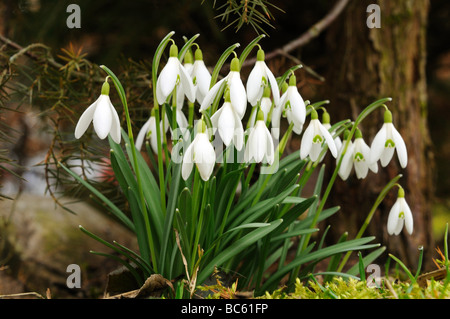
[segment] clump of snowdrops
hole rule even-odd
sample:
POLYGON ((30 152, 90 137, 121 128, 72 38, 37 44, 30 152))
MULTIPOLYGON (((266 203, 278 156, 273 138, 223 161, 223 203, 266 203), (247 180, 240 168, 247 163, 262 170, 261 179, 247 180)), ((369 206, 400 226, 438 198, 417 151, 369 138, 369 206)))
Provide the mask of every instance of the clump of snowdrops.
POLYGON ((373 250, 365 256, 364 261, 367 265, 385 250, 373 241, 375 237, 363 237, 364 230, 378 205, 393 187, 398 186, 398 199, 391 211, 387 227, 390 234, 398 234, 404 226, 410 234, 413 229, 412 214, 405 200, 405 192, 397 182, 401 175, 397 176, 383 189, 356 238, 350 239, 344 235, 336 244, 324 247, 323 238, 318 242, 311 241, 319 223, 339 211, 339 207, 324 207, 336 178, 347 179, 353 170, 358 178, 366 178, 369 171, 378 172, 378 161, 383 168, 390 162, 395 151, 402 167, 407 166, 407 153, 405 143, 393 124, 393 116, 386 104, 392 100, 385 97, 368 105, 356 119, 332 123, 326 108, 328 100, 313 102, 304 100, 297 87, 295 72, 302 65, 297 65, 279 74, 274 74, 265 63, 264 51, 259 42, 264 36, 256 37, 238 56, 239 43, 234 44, 224 51, 214 66, 208 68, 203 60, 203 53, 196 41, 198 35, 186 40, 179 49, 170 32, 159 44, 153 57, 152 78, 153 101, 149 101, 148 119, 138 132, 133 132, 125 91, 116 75, 107 66, 100 66, 107 73, 99 98, 86 109, 79 119, 75 129, 75 138, 82 138, 91 124, 99 139, 109 139, 111 167, 122 193, 130 208, 130 215, 123 212, 88 182, 61 164, 63 168, 101 200, 115 217, 136 234, 139 251, 134 251, 115 242, 106 242, 80 225, 82 231, 100 241, 124 258, 118 259, 131 271, 140 286, 153 273, 175 282, 171 297, 192 297, 195 290, 217 272, 239 278, 239 289, 253 290, 256 295, 275 290, 284 276, 293 288, 296 280, 315 275, 315 265, 324 258, 333 258, 325 274, 339 274, 353 251, 373 250), (384 120, 370 147, 365 142, 361 129, 362 120, 373 112, 384 111, 384 120), (240 69, 246 58, 256 52, 257 60, 246 80, 241 76, 240 69), (119 117, 110 99, 110 82, 114 86, 123 106, 124 116, 119 117), (324 156, 335 157, 336 165, 329 181, 324 181, 324 156), (285 155, 286 142, 294 134, 301 137, 300 150, 285 155), (304 187, 316 169, 318 173, 313 196, 304 195, 304 187), (225 64, 229 62, 229 70, 221 74, 225 64), (168 59, 162 61, 168 47, 168 59), (288 257, 288 251, 294 251, 294 257, 288 257))

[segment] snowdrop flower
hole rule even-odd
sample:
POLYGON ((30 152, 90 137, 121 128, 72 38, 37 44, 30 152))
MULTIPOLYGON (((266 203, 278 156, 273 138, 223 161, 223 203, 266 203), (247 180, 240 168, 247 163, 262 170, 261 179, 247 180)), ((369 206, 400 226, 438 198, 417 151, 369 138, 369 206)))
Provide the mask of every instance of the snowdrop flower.
MULTIPOLYGON (((324 111, 323 115, 322 116, 322 125, 329 131, 331 127, 330 120, 330 116, 328 112, 324 111)), ((334 140, 337 150, 340 150, 342 146, 342 142, 339 136, 335 136, 334 140)), ((335 134, 334 130, 333 132, 330 132, 331 135, 335 134)))
POLYGON ((388 165, 393 156, 395 150, 397 150, 398 159, 402 168, 406 168, 408 159, 407 155, 407 151, 405 143, 403 139, 392 123, 392 113, 387 109, 384 114, 384 123, 382 127, 376 135, 371 145, 370 160, 371 163, 374 163, 380 160, 382 166, 384 167, 388 165))
POLYGON ((325 127, 319 121, 317 112, 313 109, 311 113, 311 120, 309 125, 305 131, 302 138, 300 148, 300 158, 305 159, 308 155, 312 161, 316 161, 319 157, 322 147, 325 141, 330 151, 334 157, 337 157, 337 149, 333 139, 331 135, 325 127))
POLYGON ((185 68, 180 62, 178 58, 178 49, 176 45, 172 44, 170 48, 170 56, 166 64, 162 70, 157 80, 156 87, 156 97, 160 105, 163 104, 173 91, 178 83, 179 82, 182 84, 179 87, 191 102, 195 102, 195 91, 193 83, 191 78, 189 74, 185 68))
MULTIPOLYGON (((184 104, 184 102, 186 94, 181 81, 177 81, 176 88, 177 88, 176 93, 176 102, 177 110, 181 110, 184 104)), ((187 51, 184 57, 184 62, 183 66, 187 73, 191 76, 193 69, 193 58, 192 54, 190 50, 187 50, 187 51)), ((196 92, 195 88, 195 84, 194 87, 194 97, 196 92)))
POLYGON ((306 116, 306 107, 305 103, 303 99, 299 93, 296 86, 296 77, 292 74, 289 80, 289 85, 285 93, 281 97, 278 106, 282 108, 277 110, 276 116, 280 116, 281 112, 285 111, 289 124, 293 123, 293 131, 297 134, 301 134, 301 133, 306 116))
POLYGON ((203 56, 202 51, 198 48, 195 52, 195 59, 191 73, 191 76, 193 80, 196 91, 196 99, 201 105, 203 101, 210 88, 211 76, 203 60, 203 56))
MULTIPOLYGON (((271 133, 274 139, 278 140, 279 139, 280 129, 280 125, 281 117, 283 114, 283 105, 282 107, 280 103, 278 105, 276 104, 275 103, 272 111, 272 115, 271 122, 272 126, 271 133)), ((283 82, 281 86, 281 92, 284 94, 287 90, 289 86, 286 82, 283 82)), ((306 115, 306 110, 305 113, 306 115)))
POLYGON ((350 143, 342 160, 340 168, 338 173, 343 180, 347 179, 351 171, 353 166, 354 166, 356 174, 358 179, 362 179, 366 177, 370 168, 375 174, 378 170, 377 163, 369 164, 370 148, 365 142, 359 129, 357 129, 355 133, 355 140, 353 144, 350 140, 350 143))
POLYGON ((260 48, 257 53, 257 60, 254 66, 249 75, 246 88, 248 101, 253 107, 261 99, 263 95, 264 89, 269 83, 272 90, 273 99, 276 105, 279 103, 280 95, 278 85, 276 80, 273 74, 266 64, 264 60, 264 51, 260 48))
POLYGON ((210 118, 214 128, 218 129, 219 134, 224 144, 228 147, 233 140, 236 148, 239 152, 242 148, 244 143, 244 133, 243 126, 238 114, 231 103, 230 93, 228 89, 225 94, 225 101, 222 107, 214 113, 214 115, 210 118))
MULTIPOLYGON (((270 87, 265 87, 263 95, 261 99, 259 107, 262 112, 263 112, 264 116, 264 120, 266 123, 270 112, 272 108, 272 101, 270 97, 271 91, 270 87)), ((249 119, 249 127, 253 127, 256 121, 257 109, 259 108, 255 107, 256 111, 252 112, 249 119)))
POLYGON ((230 94, 230 101, 234 108, 240 119, 242 119, 245 113, 247 104, 246 90, 240 76, 240 64, 239 59, 235 57, 231 63, 230 70, 229 74, 219 81, 209 90, 200 106, 200 110, 203 111, 209 108, 217 94, 220 89, 221 85, 225 82, 229 90, 230 94))
POLYGON ((110 87, 107 78, 103 84, 100 97, 85 110, 79 119, 75 129, 74 137, 78 139, 85 133, 92 120, 94 129, 99 138, 102 139, 106 138, 109 134, 115 143, 119 144, 121 140, 121 130, 119 117, 109 97, 110 87))
MULTIPOLYGON (((152 109, 150 118, 147 121, 142 127, 138 134, 136 139, 135 146, 138 150, 141 150, 143 144, 145 139, 149 137, 152 150, 156 153, 158 153, 157 142, 156 120, 155 115, 155 111, 156 110, 152 109)), ((160 123, 161 138, 162 140, 162 135, 166 133, 168 129, 169 125, 168 118, 164 116, 165 133, 163 133, 163 123, 161 120, 160 123)))
POLYGON ((274 146, 271 134, 267 128, 264 119, 264 115, 262 111, 258 109, 257 120, 255 126, 250 129, 250 134, 246 146, 244 154, 244 159, 247 163, 251 162, 262 163, 267 163, 272 165, 274 161, 274 146))
POLYGON ((205 181, 209 180, 211 174, 214 168, 215 163, 216 159, 216 155, 213 147, 211 143, 205 122, 202 119, 197 128, 197 133, 192 143, 188 147, 183 157, 182 170, 182 176, 184 180, 188 179, 192 171, 194 163, 196 164, 197 168, 202 179, 205 181))
POLYGON ((388 217, 387 229, 389 236, 393 234, 398 235, 402 230, 405 225, 407 232, 411 235, 413 231, 413 220, 412 213, 404 197, 405 195, 404 191, 402 187, 400 187, 398 193, 398 197, 396 201, 390 211, 388 217))

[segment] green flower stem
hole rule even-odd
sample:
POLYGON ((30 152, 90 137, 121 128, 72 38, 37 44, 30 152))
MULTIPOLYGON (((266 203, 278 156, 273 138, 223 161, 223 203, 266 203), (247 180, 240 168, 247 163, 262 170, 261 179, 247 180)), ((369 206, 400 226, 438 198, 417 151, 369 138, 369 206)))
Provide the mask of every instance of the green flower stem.
MULTIPOLYGON (((158 69, 161 58, 168 43, 173 40, 171 38, 176 32, 172 31, 166 35, 166 36, 160 43, 157 48, 154 55, 152 63, 152 84, 154 104, 155 114, 155 120, 157 128, 157 138, 158 160, 158 165, 160 193, 162 206, 162 209, 165 215, 166 208, 164 174, 162 154, 161 135, 161 131, 159 128, 159 124, 161 120, 160 113, 159 104, 157 100, 156 88, 158 69)), ((163 116, 165 115, 163 112, 163 116)))
MULTIPOLYGON (((393 100, 390 98, 385 98, 379 100, 372 103, 363 110, 359 115, 355 121, 353 125, 349 135, 345 143, 343 151, 340 157, 333 173, 328 184, 323 196, 322 197, 318 208, 316 212, 310 227, 314 228, 316 224, 320 214, 322 211, 333 186, 337 176, 344 156, 349 146, 351 140, 358 126, 364 118, 368 116, 372 112, 381 106, 385 107, 384 102, 393 100)), ((308 246, 311 234, 307 234, 305 238, 304 244, 302 248, 304 249, 308 246)))
POLYGON ((191 129, 193 127, 194 115, 194 103, 189 101, 188 104, 188 124, 191 129))
POLYGON ((158 162, 158 169, 159 183, 161 203, 161 207, 165 216, 166 206, 165 183, 162 153, 161 132, 159 124, 160 122, 160 112, 159 107, 156 103, 154 108, 155 112, 155 117, 157 138, 158 162))
POLYGON ((175 86, 175 87, 172 94, 172 129, 174 133, 177 128, 177 120, 176 116, 177 110, 177 86, 175 86))
POLYGON ((199 216, 197 221, 195 225, 196 225, 196 230, 194 242, 192 246, 192 264, 193 268, 189 270, 193 275, 195 268, 195 261, 197 254, 197 247, 199 244, 200 239, 200 235, 202 234, 203 229, 204 213, 206 205, 208 201, 208 199, 207 195, 209 187, 208 188, 209 181, 203 183, 203 194, 201 200, 201 205, 199 209, 199 216))
POLYGON ((137 181, 138 187, 139 196, 142 208, 142 213, 144 218, 146 230, 147 231, 150 250, 153 265, 153 269, 157 272, 156 258, 155 251, 148 213, 142 187, 142 183, 137 159, 136 150, 132 129, 131 121, 129 113, 127 101, 125 92, 120 82, 117 77, 110 69, 105 66, 100 66, 104 71, 109 74, 112 80, 121 99, 123 105, 126 118, 128 133, 132 154, 135 169, 135 173, 137 181))
MULTIPOLYGON (((396 183, 402 176, 403 175, 399 174, 390 181, 383 189, 380 193, 371 209, 359 231, 356 236, 355 239, 357 239, 361 238, 373 217, 374 213, 375 215, 376 210, 387 194, 395 185, 396 187, 396 183)), ((352 252, 348 251, 342 260, 337 271, 340 272, 343 268, 348 260, 352 252)))

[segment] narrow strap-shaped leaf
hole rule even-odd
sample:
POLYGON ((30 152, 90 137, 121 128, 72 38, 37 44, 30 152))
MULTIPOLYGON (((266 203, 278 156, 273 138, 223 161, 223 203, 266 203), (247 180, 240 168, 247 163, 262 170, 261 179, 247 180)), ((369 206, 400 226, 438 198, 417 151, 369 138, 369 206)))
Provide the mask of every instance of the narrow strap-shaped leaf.
POLYGON ((113 215, 121 221, 126 226, 134 232, 135 231, 135 227, 132 221, 113 203, 100 192, 91 185, 86 181, 72 171, 60 162, 57 164, 64 169, 68 173, 77 180, 84 186, 94 195, 102 201, 110 208, 113 215))
POLYGON ((270 233, 274 229, 279 226, 282 220, 277 220, 272 222, 267 226, 259 228, 251 232, 239 239, 222 251, 212 260, 202 269, 198 276, 198 283, 201 284, 213 271, 215 266, 221 266, 225 262, 242 251, 250 246, 263 237, 270 233))

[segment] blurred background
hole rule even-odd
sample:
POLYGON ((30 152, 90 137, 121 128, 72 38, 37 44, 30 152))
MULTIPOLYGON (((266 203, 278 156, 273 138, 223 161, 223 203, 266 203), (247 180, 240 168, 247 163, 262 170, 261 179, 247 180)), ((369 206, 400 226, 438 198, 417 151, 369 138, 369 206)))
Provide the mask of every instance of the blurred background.
MULTIPOLYGON (((313 101, 329 99, 331 103, 328 109, 334 121, 354 116, 367 105, 380 98, 390 96, 394 101, 388 105, 393 111, 394 122, 405 139, 410 157, 408 166, 404 171, 395 163, 390 164, 385 173, 370 175, 364 182, 351 178, 346 182, 339 182, 329 204, 343 206, 343 214, 336 219, 328 237, 334 243, 345 230, 354 235, 382 187, 397 174, 404 174, 400 182, 407 192, 406 196, 415 217, 415 233, 411 236, 404 234, 394 238, 387 235, 385 227, 388 213, 396 197, 394 192, 388 196, 367 231, 413 269, 417 264, 417 247, 425 247, 424 269, 435 269, 436 247, 443 247, 443 233, 450 216, 449 146, 448 103, 450 96, 450 4, 447 0, 387 1, 326 1, 322 0, 236 1, 236 10, 231 10, 233 1, 170 0, 98 1, 2 0, 0 4, 0 68, 1 74, 0 125, 0 193, 5 197, 1 202, 2 217, 6 221, 19 214, 15 196, 26 194, 38 195, 27 199, 35 208, 46 197, 48 210, 55 210, 55 206, 69 206, 68 202, 55 204, 56 193, 49 193, 49 182, 56 190, 63 185, 63 193, 89 200, 86 194, 74 186, 65 185, 53 165, 57 157, 70 161, 80 146, 71 136, 78 115, 98 93, 97 76, 104 76, 95 66, 105 64, 122 76, 135 94, 130 102, 136 113, 135 127, 140 128, 148 113, 151 90, 148 85, 150 77, 152 56, 161 39, 170 31, 176 31, 174 38, 178 45, 199 32, 197 42, 203 50, 205 64, 212 66, 224 50, 237 41, 244 47, 261 32, 267 35, 260 43, 267 55, 273 53, 267 62, 277 77, 290 67, 301 62, 305 67, 296 72, 299 90, 304 98, 313 101), (381 9, 381 28, 369 29, 366 23, 369 4, 378 4, 381 9), (77 3, 81 13, 80 28, 68 28, 66 22, 72 12, 67 12, 68 5, 77 3), (263 3, 266 8, 255 6, 259 16, 245 16, 244 3, 263 3), (308 33, 307 40, 298 46, 291 42, 308 33), (320 21, 326 23, 315 30, 310 28, 320 21), (53 175, 43 172, 49 168, 53 175)), ((30 277, 29 270, 14 270, 10 267, 0 272, 0 294, 33 289, 39 286, 25 286, 30 277), (16 284, 8 286, 1 279, 9 271, 16 284)), ((14 259, 8 251, 7 235, 21 236, 25 230, 10 231, 4 221, 0 234, 0 267, 14 259)), ((364 122, 363 133, 368 144, 378 129, 382 114, 364 122)), ((105 167, 100 155, 105 151, 99 146, 94 150, 84 150, 98 166, 105 167)), ((105 186, 105 179, 100 179, 98 186, 103 187, 109 196, 115 196, 110 183, 105 186)), ((53 227, 41 221, 34 221, 38 214, 32 214, 28 223, 42 223, 44 229, 53 227)), ((32 248, 28 241, 20 249, 39 251, 40 247, 32 248)), ((293 137, 291 151, 298 149, 298 138, 293 137)), ((80 250, 89 250, 91 242, 82 244, 80 250)), ((98 266, 96 271, 105 272, 114 269, 98 266)), ((242 72, 244 76, 250 71, 250 66, 244 66, 242 72)), ((62 273, 49 281, 59 280, 67 274, 62 273)), ((40 232, 30 226, 27 231, 35 234, 40 232)), ((36 265, 42 265, 48 256, 43 256, 36 265)), ((92 288, 99 284, 92 275, 92 288)), ((65 211, 58 211, 57 216, 69 214, 65 211)), ((129 235, 124 233, 126 239, 132 241, 129 235)))

